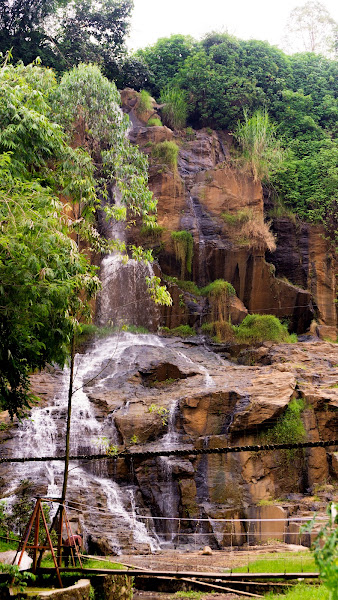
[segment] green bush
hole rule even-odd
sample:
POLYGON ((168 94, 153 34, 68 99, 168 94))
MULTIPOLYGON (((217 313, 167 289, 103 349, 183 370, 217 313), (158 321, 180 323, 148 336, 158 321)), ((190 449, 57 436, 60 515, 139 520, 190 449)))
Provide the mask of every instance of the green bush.
POLYGON ((208 284, 208 285, 201 289, 201 294, 205 296, 217 298, 215 297, 227 297, 236 295, 236 292, 233 286, 228 282, 222 279, 218 279, 208 284))
POLYGON ((186 93, 182 90, 176 87, 171 87, 169 84, 161 93, 160 102, 164 104, 162 109, 163 119, 166 125, 173 129, 181 129, 185 127, 188 113, 186 98, 186 93))
POLYGON ((292 399, 288 405, 283 415, 278 418, 276 425, 261 435, 265 444, 273 443, 277 444, 296 443, 300 443, 306 439, 306 432, 302 420, 301 415, 305 408, 305 403, 303 399, 292 399))
POLYGON ((139 94, 139 103, 138 103, 136 111, 139 115, 147 111, 152 110, 152 103, 150 93, 145 90, 141 90, 139 94))
POLYGON ((173 241, 174 246, 174 250, 176 258, 181 262, 181 279, 184 280, 185 272, 191 273, 192 268, 193 250, 193 238, 191 234, 185 230, 179 231, 174 231, 170 234, 173 241))
POLYGON ((251 314, 246 316, 242 323, 234 328, 234 330, 237 340, 241 342, 254 343, 266 341, 285 342, 291 343, 297 341, 297 338, 294 334, 290 335, 287 329, 287 326, 282 324, 278 318, 272 315, 267 315, 251 314))
POLYGON ((210 283, 201 290, 201 294, 208 297, 211 307, 211 321, 213 324, 214 335, 221 340, 228 340, 233 337, 232 328, 230 324, 230 297, 236 295, 235 289, 233 287, 230 283, 222 279, 218 279, 210 283))
POLYGON ((183 337, 195 336, 196 334, 195 330, 190 326, 188 325, 181 325, 179 326, 171 329, 167 327, 162 327, 161 330, 164 333, 168 335, 183 337))
POLYGON ((172 141, 164 141, 160 142, 152 147, 152 155, 155 160, 159 163, 167 166, 173 169, 177 169, 177 163, 178 153, 179 149, 176 143, 172 141))
POLYGON ((147 126, 162 126, 162 123, 160 119, 155 117, 153 117, 149 119, 147 123, 147 126))

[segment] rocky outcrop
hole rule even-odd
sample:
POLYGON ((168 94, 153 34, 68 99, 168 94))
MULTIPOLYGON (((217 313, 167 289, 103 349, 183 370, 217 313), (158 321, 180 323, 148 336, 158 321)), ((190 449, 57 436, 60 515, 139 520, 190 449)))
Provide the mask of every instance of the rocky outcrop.
MULTIPOLYGON (((117 449, 129 447, 130 455, 127 459, 118 458, 76 466, 70 470, 69 499, 77 517, 72 516, 73 529, 84 530, 87 547, 92 551, 109 552, 127 548, 129 552, 150 551, 145 529, 135 533, 137 515, 147 519, 148 529, 155 528, 161 540, 174 541, 179 534, 180 543, 189 545, 193 532, 199 545, 223 546, 247 541, 248 530, 243 519, 254 519, 270 512, 260 504, 279 504, 286 521, 281 530, 250 528, 249 542, 267 538, 270 531, 278 538, 289 535, 296 540, 299 530, 290 518, 312 509, 322 509, 338 490, 335 448, 254 453, 189 455, 183 458, 138 457, 137 450, 216 447, 257 444, 267 439, 274 442, 274 427, 283 420, 292 400, 300 403, 300 411, 293 416, 305 428, 305 440, 334 439, 338 430, 338 351, 336 345, 318 341, 277 345, 268 342, 257 348, 243 350, 237 360, 248 365, 231 362, 204 347, 201 337, 185 342, 176 338, 123 334, 104 341, 105 353, 99 361, 100 344, 88 356, 88 371, 83 391, 89 400, 93 416, 89 414, 81 429, 81 420, 76 422, 76 440, 79 450, 86 451, 92 437, 104 438, 117 449), (218 519, 240 519, 231 525, 218 519), (200 519, 197 532, 191 519, 200 519), (324 495, 314 500, 321 488, 324 495)), ((49 472, 40 467, 29 470, 36 490, 47 494, 49 472)), ((56 416, 58 447, 61 453, 65 410, 54 405, 45 408, 56 416)), ((2 444, 3 453, 15 453, 21 426, 15 425, 10 439, 2 444)), ((7 495, 7 466, 0 469, 2 496, 7 495)), ((90 410, 81 401, 79 420, 90 410)), ((56 376, 43 374, 44 385, 56 376)), ((15 469, 10 466, 11 481, 15 481, 15 469)), ((275 441, 283 441, 280 432, 275 441)))
MULTIPOLYGON (((157 257, 163 273, 180 278, 180 264, 175 257, 171 237, 173 231, 184 229, 192 234, 194 241, 193 270, 190 276, 200 287, 220 278, 232 283, 239 298, 250 312, 274 315, 288 320, 292 331, 299 333, 308 330, 313 319, 318 321, 317 332, 320 336, 335 339, 337 323, 335 300, 336 295, 335 264, 330 248, 321 228, 284 217, 273 219, 272 226, 275 242, 265 221, 262 187, 248 173, 238 170, 230 159, 229 147, 232 137, 222 132, 214 132, 208 129, 174 132, 166 127, 146 127, 139 119, 129 135, 150 158, 149 181, 151 189, 158 200, 158 221, 163 230, 155 245, 157 257), (175 142, 179 147, 177 168, 156 164, 152 157, 152 148, 162 141, 175 142)), ((135 125, 135 105, 138 101, 136 93, 129 90, 122 92, 122 105, 135 125)), ((179 306, 174 302, 172 309, 165 312, 166 326, 171 322, 175 326, 194 320, 188 315, 177 316, 179 306)))

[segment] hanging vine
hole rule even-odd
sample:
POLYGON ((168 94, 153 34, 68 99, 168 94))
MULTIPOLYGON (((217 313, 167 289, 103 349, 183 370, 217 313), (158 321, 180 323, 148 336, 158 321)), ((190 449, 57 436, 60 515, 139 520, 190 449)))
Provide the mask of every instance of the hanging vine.
POLYGON ((193 250, 193 238, 191 234, 185 230, 175 231, 171 233, 171 237, 173 241, 176 259, 180 261, 181 265, 181 279, 184 280, 185 278, 186 271, 190 274, 192 270, 193 250))

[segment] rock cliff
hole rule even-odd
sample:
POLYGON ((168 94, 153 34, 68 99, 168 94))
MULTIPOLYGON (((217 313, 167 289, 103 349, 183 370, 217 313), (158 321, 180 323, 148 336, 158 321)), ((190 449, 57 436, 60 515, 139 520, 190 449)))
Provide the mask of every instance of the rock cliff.
MULTIPOLYGON (((123 110, 128 113, 133 124, 129 137, 149 156, 150 164, 149 175, 150 187, 158 201, 158 220, 161 230, 156 239, 139 236, 139 242, 152 244, 163 274, 192 280, 200 287, 217 279, 224 279, 233 285, 239 298, 251 313, 269 313, 289 321, 290 330, 301 333, 309 329, 312 319, 316 320, 319 333, 324 337, 336 338, 337 316, 335 300, 337 263, 322 228, 303 223, 289 217, 269 217, 270 201, 264 203, 262 185, 249 174, 237 168, 230 154, 232 139, 229 134, 205 129, 195 131, 190 128, 181 132, 174 132, 166 127, 145 125, 149 115, 142 121, 137 111, 139 94, 128 89, 121 93, 123 110), (192 272, 182 277, 181 266, 175 255, 171 233, 178 230, 187 230, 193 237, 192 272), (164 142, 171 142, 178 146, 177 167, 158 159, 155 149, 164 142), (271 221, 271 231, 267 221, 271 221)), ((164 312, 163 324, 171 327, 187 322, 187 314, 180 311, 177 301, 170 310, 164 312)))

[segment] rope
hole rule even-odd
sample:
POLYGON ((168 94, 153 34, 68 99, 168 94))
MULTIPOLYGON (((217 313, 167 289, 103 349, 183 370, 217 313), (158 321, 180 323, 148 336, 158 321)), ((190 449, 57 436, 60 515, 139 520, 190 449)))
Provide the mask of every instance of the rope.
MULTIPOLYGON (((80 455, 70 456, 69 459, 73 461, 80 460, 115 460, 118 458, 147 458, 165 456, 192 456, 214 454, 223 454, 245 452, 258 452, 289 449, 295 449, 338 446, 338 439, 334 440, 324 440, 313 442, 287 443, 283 444, 272 444, 228 447, 218 448, 190 448, 166 450, 133 451, 123 450, 115 456, 109 456, 105 454, 85 455, 80 455)), ((48 462, 51 461, 57 461, 61 462, 65 460, 65 456, 47 456, 43 457, 22 457, 0 458, 0 463, 48 462)))

